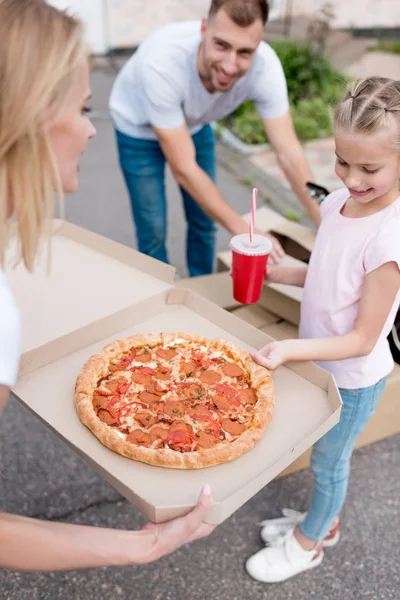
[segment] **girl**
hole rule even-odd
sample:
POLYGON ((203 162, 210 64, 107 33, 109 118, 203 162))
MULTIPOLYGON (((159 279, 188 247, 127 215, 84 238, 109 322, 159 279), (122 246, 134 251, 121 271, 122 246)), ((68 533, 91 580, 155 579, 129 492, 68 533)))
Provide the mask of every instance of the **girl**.
POLYGON ((400 82, 377 77, 354 81, 335 111, 336 172, 346 187, 330 194, 321 206, 321 223, 309 265, 296 269, 272 268, 268 276, 268 281, 304 286, 299 339, 272 342, 253 355, 261 365, 273 370, 287 361, 312 359, 334 375, 343 400, 341 421, 314 445, 311 464, 315 487, 307 515, 287 511, 284 518, 263 523, 262 539, 270 545, 249 558, 246 565, 248 573, 255 579, 265 582, 283 581, 302 571, 318 566, 323 559, 323 546, 334 545, 339 539, 339 514, 345 500, 350 470, 350 461, 355 441, 373 414, 393 365, 387 338, 400 303, 400 204, 399 189, 400 167, 400 82))
MULTIPOLYGON (((4 260, 8 230, 11 219, 16 220, 22 259, 28 270, 32 272, 36 252, 45 222, 52 216, 54 189, 61 195, 77 189, 78 160, 95 131, 86 114, 90 94, 87 62, 80 23, 41 0, 0 0, 0 266, 4 260)), ((149 563, 187 543, 209 534, 214 528, 202 522, 212 505, 209 487, 205 486, 196 508, 185 517, 160 525, 148 524, 139 532, 80 526, 31 519, 9 514, 0 513, 0 568, 41 571, 149 563)), ((5 404, 10 387, 15 383, 18 369, 20 324, 18 312, 4 276, 0 269, 0 411, 5 404)))

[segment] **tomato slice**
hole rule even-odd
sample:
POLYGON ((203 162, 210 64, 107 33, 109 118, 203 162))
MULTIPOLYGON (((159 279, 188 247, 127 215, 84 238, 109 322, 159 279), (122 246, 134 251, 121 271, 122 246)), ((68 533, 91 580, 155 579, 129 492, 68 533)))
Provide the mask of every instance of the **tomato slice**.
POLYGON ((190 445, 193 441, 197 441, 194 435, 183 429, 179 429, 171 433, 170 433, 167 439, 167 444, 180 445, 190 445))
POLYGON ((129 388, 131 384, 129 383, 123 383, 125 384, 120 384, 117 389, 118 393, 123 394, 125 394, 129 388))
POLYGON ((156 375, 157 373, 154 369, 147 367, 141 367, 137 370, 139 370, 139 373, 146 375, 156 375))
POLYGON ((149 408, 144 404, 140 402, 136 402, 134 401, 127 404, 126 404, 118 410, 118 417, 125 416, 128 411, 129 413, 130 407, 140 407, 145 409, 149 408))
POLYGON ((217 422, 212 418, 205 415, 197 414, 193 415, 193 419, 198 420, 202 420, 207 421, 207 422, 212 430, 212 432, 215 436, 219 435, 221 430, 220 427, 219 423, 217 422))
POLYGON ((115 418, 118 419, 118 416, 119 410, 115 408, 115 404, 117 404, 121 399, 119 395, 114 395, 109 401, 107 407, 108 412, 115 418))
POLYGON ((115 395, 115 392, 112 392, 108 390, 103 390, 97 389, 94 391, 94 395, 98 395, 102 396, 111 397, 115 395))
POLYGON ((119 361, 118 366, 118 367, 123 368, 125 368, 129 366, 136 356, 136 350, 134 349, 132 349, 130 353, 125 357, 124 357, 119 361))

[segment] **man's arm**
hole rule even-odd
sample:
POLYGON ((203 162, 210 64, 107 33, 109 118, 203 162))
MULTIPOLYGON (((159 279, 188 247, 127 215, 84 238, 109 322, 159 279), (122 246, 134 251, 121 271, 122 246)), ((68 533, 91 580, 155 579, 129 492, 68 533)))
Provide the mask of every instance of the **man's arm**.
POLYGON ((290 184, 293 191, 300 200, 302 204, 309 214, 311 218, 317 226, 320 224, 320 210, 316 201, 310 196, 306 190, 306 181, 315 181, 308 165, 301 145, 297 138, 290 113, 289 112, 277 118, 263 119, 263 124, 267 137, 275 152, 279 164, 290 184))
MULTIPOLYGON (((239 214, 223 198, 215 184, 210 178, 199 166, 196 161, 196 153, 194 143, 185 124, 174 129, 162 129, 153 127, 169 165, 177 182, 194 198, 205 212, 233 235, 248 232, 249 226, 239 214)), ((284 253, 278 241, 271 236, 267 236, 273 241, 275 251, 271 254, 272 262, 278 262, 284 253)))

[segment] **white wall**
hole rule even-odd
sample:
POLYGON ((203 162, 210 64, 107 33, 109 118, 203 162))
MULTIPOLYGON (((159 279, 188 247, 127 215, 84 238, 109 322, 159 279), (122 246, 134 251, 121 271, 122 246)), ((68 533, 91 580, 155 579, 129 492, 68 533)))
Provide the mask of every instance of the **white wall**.
POLYGON ((75 14, 84 21, 86 28, 86 38, 94 53, 103 54, 109 49, 107 14, 107 0, 47 0, 49 4, 54 6, 59 9, 67 9, 71 14, 75 14))
MULTIPOLYGON (((400 27, 400 0, 331 0, 336 15, 336 19, 333 23, 334 27, 342 28, 400 27)), ((316 12, 325 4, 327 0, 292 0, 293 10, 293 14, 305 14, 310 15, 316 12)))

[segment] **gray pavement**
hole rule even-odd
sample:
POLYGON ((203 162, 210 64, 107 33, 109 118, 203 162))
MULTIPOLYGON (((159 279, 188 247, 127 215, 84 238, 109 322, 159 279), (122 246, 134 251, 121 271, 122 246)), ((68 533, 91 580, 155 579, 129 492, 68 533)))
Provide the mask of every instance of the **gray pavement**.
MULTIPOLYGON (((305 510, 312 483, 310 472, 306 470, 272 482, 218 528, 212 536, 145 567, 113 568, 49 574, 0 572, 0 600, 89 600, 96 597, 105 600, 243 600, 252 599, 297 600, 313 598, 320 600, 352 599, 395 600, 400 599, 399 546, 398 529, 400 501, 400 435, 355 452, 348 500, 342 515, 342 538, 338 548, 327 551, 322 566, 281 585, 263 585, 252 581, 246 574, 243 567, 245 559, 260 547, 257 523, 264 518, 278 516, 281 506, 305 510)), ((2 462, 0 489, 0 510, 37 517, 98 526, 137 529, 145 522, 144 516, 100 478, 71 450, 14 400, 10 400, 0 421, 0 431, 2 462)), ((105 117, 106 96, 111 80, 111 73, 96 71, 93 76, 95 119, 98 132, 82 162, 80 192, 67 200, 66 216, 69 220, 131 246, 134 242, 128 199, 118 168, 111 125, 105 117)), ((219 176, 220 186, 226 198, 240 211, 247 210, 250 189, 238 181, 250 173, 257 178, 243 157, 228 164, 226 152, 222 151, 224 166, 220 163, 219 176)), ((181 275, 185 275, 184 246, 184 222, 178 190, 168 176, 170 233, 169 238, 170 256, 181 275)), ((219 231, 219 247, 226 247, 228 235, 219 231)))

